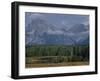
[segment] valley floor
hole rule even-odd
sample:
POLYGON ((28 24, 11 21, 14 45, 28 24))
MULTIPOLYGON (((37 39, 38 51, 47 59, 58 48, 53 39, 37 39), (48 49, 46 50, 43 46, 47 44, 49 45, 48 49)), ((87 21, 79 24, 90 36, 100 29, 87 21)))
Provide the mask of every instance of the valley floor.
POLYGON ((35 64, 26 64, 25 67, 28 68, 34 68, 39 67, 37 68, 42 67, 55 67, 68 66, 80 66, 89 65, 89 62, 68 62, 66 63, 54 63, 42 64, 41 63, 35 64))
POLYGON ((89 46, 87 45, 81 45, 79 46, 75 45, 77 46, 69 45, 71 46, 65 45, 36 45, 32 46, 26 47, 26 52, 25 63, 25 67, 28 68, 43 67, 54 67, 58 66, 56 67, 61 66, 78 66, 85 65, 89 65, 89 46))

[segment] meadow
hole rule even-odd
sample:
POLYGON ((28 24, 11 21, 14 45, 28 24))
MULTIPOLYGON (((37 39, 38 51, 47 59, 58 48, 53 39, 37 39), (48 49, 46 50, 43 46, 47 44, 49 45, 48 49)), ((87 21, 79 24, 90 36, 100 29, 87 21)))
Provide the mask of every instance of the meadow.
POLYGON ((85 65, 89 65, 89 45, 35 45, 31 46, 26 46, 26 54, 25 67, 27 68, 42 67, 48 67, 63 66, 74 66, 85 65))

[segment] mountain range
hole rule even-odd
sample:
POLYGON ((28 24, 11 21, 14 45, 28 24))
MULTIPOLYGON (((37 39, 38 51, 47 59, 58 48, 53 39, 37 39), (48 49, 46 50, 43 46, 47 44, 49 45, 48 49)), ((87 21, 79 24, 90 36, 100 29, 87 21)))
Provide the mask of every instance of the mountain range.
POLYGON ((42 44, 51 44, 49 45, 53 44, 54 46, 54 44, 69 45, 85 45, 89 44, 89 25, 84 24, 80 23, 78 24, 74 24, 74 25, 70 27, 64 26, 66 27, 58 27, 52 24, 47 22, 45 19, 37 18, 35 19, 33 19, 25 28, 25 41, 26 45, 42 44))

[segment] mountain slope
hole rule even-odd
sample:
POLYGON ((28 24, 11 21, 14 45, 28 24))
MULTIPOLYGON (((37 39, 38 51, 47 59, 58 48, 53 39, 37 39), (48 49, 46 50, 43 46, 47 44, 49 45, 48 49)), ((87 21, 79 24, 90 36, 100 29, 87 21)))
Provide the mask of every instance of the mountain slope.
POLYGON ((66 27, 65 30, 63 26, 63 29, 60 29, 53 25, 49 23, 44 19, 36 18, 37 19, 33 19, 31 23, 29 24, 28 25, 25 29, 25 37, 26 35, 25 39, 26 45, 42 44, 57 44, 72 45, 77 45, 75 44, 80 45, 84 45, 89 43, 89 31, 84 24, 77 24, 70 28, 68 29, 70 30, 66 30, 66 27))

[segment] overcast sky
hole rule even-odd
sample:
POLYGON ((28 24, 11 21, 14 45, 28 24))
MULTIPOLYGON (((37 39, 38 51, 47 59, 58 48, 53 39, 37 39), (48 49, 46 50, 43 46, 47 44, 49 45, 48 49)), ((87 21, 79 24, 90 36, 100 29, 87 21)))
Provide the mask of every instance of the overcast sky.
POLYGON ((29 12, 25 12, 25 24, 26 26, 34 19, 38 18, 45 19, 47 22, 52 24, 58 27, 66 26, 67 27, 72 26, 76 24, 80 24, 84 23, 89 24, 89 15, 82 15, 68 14, 61 14, 47 13, 43 13, 29 12))

